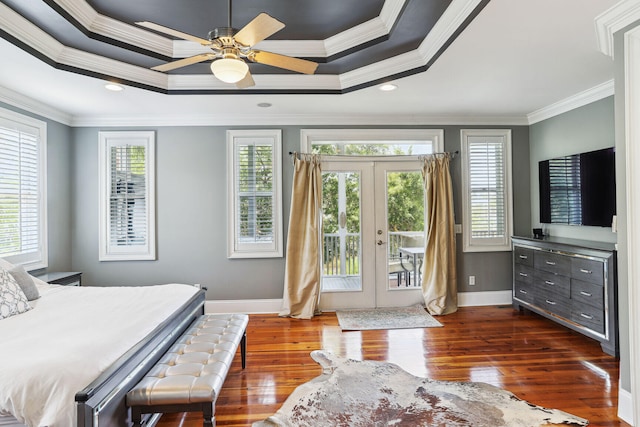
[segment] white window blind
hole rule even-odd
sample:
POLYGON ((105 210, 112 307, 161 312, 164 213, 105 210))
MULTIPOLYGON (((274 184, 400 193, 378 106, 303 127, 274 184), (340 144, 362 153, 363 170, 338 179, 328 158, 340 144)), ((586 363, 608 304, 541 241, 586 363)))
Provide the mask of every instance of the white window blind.
POLYGON ((255 131, 228 131, 228 143, 230 172, 229 177, 229 195, 231 211, 229 217, 229 257, 269 257, 282 256, 281 191, 280 162, 281 154, 280 131, 255 131))
POLYGON ((491 131, 487 130, 469 131, 462 130, 463 151, 463 183, 465 196, 463 206, 464 225, 463 234, 466 251, 487 251, 506 250, 510 249, 509 239, 512 233, 511 204, 510 131, 491 131))
POLYGON ((0 110, 0 256, 15 264, 22 264, 28 269, 47 267, 46 186, 46 123, 6 110, 0 110))
POLYGON ((101 225, 100 260, 142 260, 155 259, 155 235, 154 170, 154 132, 100 132, 101 174, 101 225))

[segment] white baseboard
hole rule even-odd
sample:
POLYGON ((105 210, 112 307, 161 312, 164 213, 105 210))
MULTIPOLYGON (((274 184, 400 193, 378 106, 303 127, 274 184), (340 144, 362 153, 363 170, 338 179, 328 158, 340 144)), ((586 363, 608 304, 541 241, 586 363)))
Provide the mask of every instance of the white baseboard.
POLYGON ((461 307, 476 306, 499 305, 512 305, 512 290, 504 290, 502 291, 467 292, 458 293, 458 306, 461 307))
MULTIPOLYGON (((205 313, 240 313, 253 314, 276 313, 280 312, 282 305, 282 299, 255 299, 251 300, 207 300, 205 303, 205 313)), ((470 292, 458 293, 458 303, 459 307, 472 306, 499 305, 510 305, 512 302, 511 298, 512 290, 506 290, 504 291, 470 292)))
POLYGON ((631 393, 619 387, 618 402, 618 417, 624 421, 632 426, 635 426, 633 418, 633 402, 631 393))

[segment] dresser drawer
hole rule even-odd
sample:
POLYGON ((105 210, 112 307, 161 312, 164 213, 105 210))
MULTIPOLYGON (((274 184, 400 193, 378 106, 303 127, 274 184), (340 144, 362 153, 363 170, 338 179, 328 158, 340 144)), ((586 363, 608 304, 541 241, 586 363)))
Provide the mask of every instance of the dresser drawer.
POLYGON ((570 298, 571 294, 571 278, 544 271, 536 271, 534 281, 536 288, 540 290, 539 294, 550 292, 564 297, 565 298, 570 298))
POLYGON ((516 282, 514 285, 514 293, 513 297, 522 301, 533 304, 535 303, 535 294, 534 289, 532 285, 520 282, 516 282))
POLYGON ((595 284, 604 285, 604 264, 599 261, 580 258, 573 258, 571 261, 571 277, 577 279, 595 284))
POLYGON ((534 277, 534 272, 533 268, 531 268, 525 265, 519 264, 514 264, 514 280, 522 282, 528 284, 532 284, 534 277))
POLYGON ((532 249, 518 246, 514 246, 514 263, 532 267, 534 264, 534 258, 533 254, 534 250, 532 249))
POLYGON ((571 298, 576 302, 588 305, 601 310, 604 310, 604 289, 602 286, 578 280, 572 278, 571 283, 571 298))
POLYGON ((605 330, 604 325, 604 311, 585 305, 577 307, 573 306, 571 312, 571 320, 592 330, 599 333, 604 333, 605 330))
POLYGON ((571 258, 567 256, 559 254, 544 252, 536 252, 534 255, 534 265, 536 269, 542 270, 556 274, 566 276, 570 276, 571 268, 571 258))
POLYGON ((568 318, 571 314, 571 303, 569 298, 565 298, 557 294, 550 293, 546 295, 541 295, 537 294, 535 298, 535 304, 541 308, 545 310, 563 317, 568 318))

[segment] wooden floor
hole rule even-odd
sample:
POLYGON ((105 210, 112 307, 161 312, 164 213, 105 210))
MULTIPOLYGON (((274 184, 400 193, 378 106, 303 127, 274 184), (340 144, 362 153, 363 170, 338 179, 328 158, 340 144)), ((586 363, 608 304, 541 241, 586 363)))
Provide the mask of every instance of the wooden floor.
MULTIPOLYGON (((322 369, 308 356, 312 350, 323 349, 358 360, 367 359, 393 362, 415 375, 440 380, 481 381, 509 390, 521 398, 542 406, 560 409, 589 420, 591 426, 629 426, 617 418, 619 365, 616 359, 602 352, 598 343, 534 314, 518 312, 509 307, 461 307, 457 313, 438 317, 444 328, 432 328, 373 331, 341 331, 334 313, 326 313, 311 320, 297 320, 268 315, 251 315, 247 331, 248 339, 247 368, 242 371, 238 353, 215 406, 217 426, 247 426, 274 413, 295 387, 319 375, 322 369)), ((202 425, 202 414, 164 414, 158 425, 162 427, 198 427, 202 425)))

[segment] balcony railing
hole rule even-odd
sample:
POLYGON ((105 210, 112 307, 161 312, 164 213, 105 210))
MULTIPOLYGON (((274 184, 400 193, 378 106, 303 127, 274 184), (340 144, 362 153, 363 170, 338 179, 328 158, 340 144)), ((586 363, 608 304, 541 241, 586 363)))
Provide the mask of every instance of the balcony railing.
MULTIPOLYGON (((346 233, 342 242, 338 233, 328 233, 324 235, 323 260, 323 276, 356 276, 360 275, 360 236, 356 233, 346 233)), ((420 231, 403 231, 399 232, 390 232, 387 246, 388 250, 388 257, 399 255, 399 248, 406 246, 417 246, 422 244, 424 232, 420 231)))

